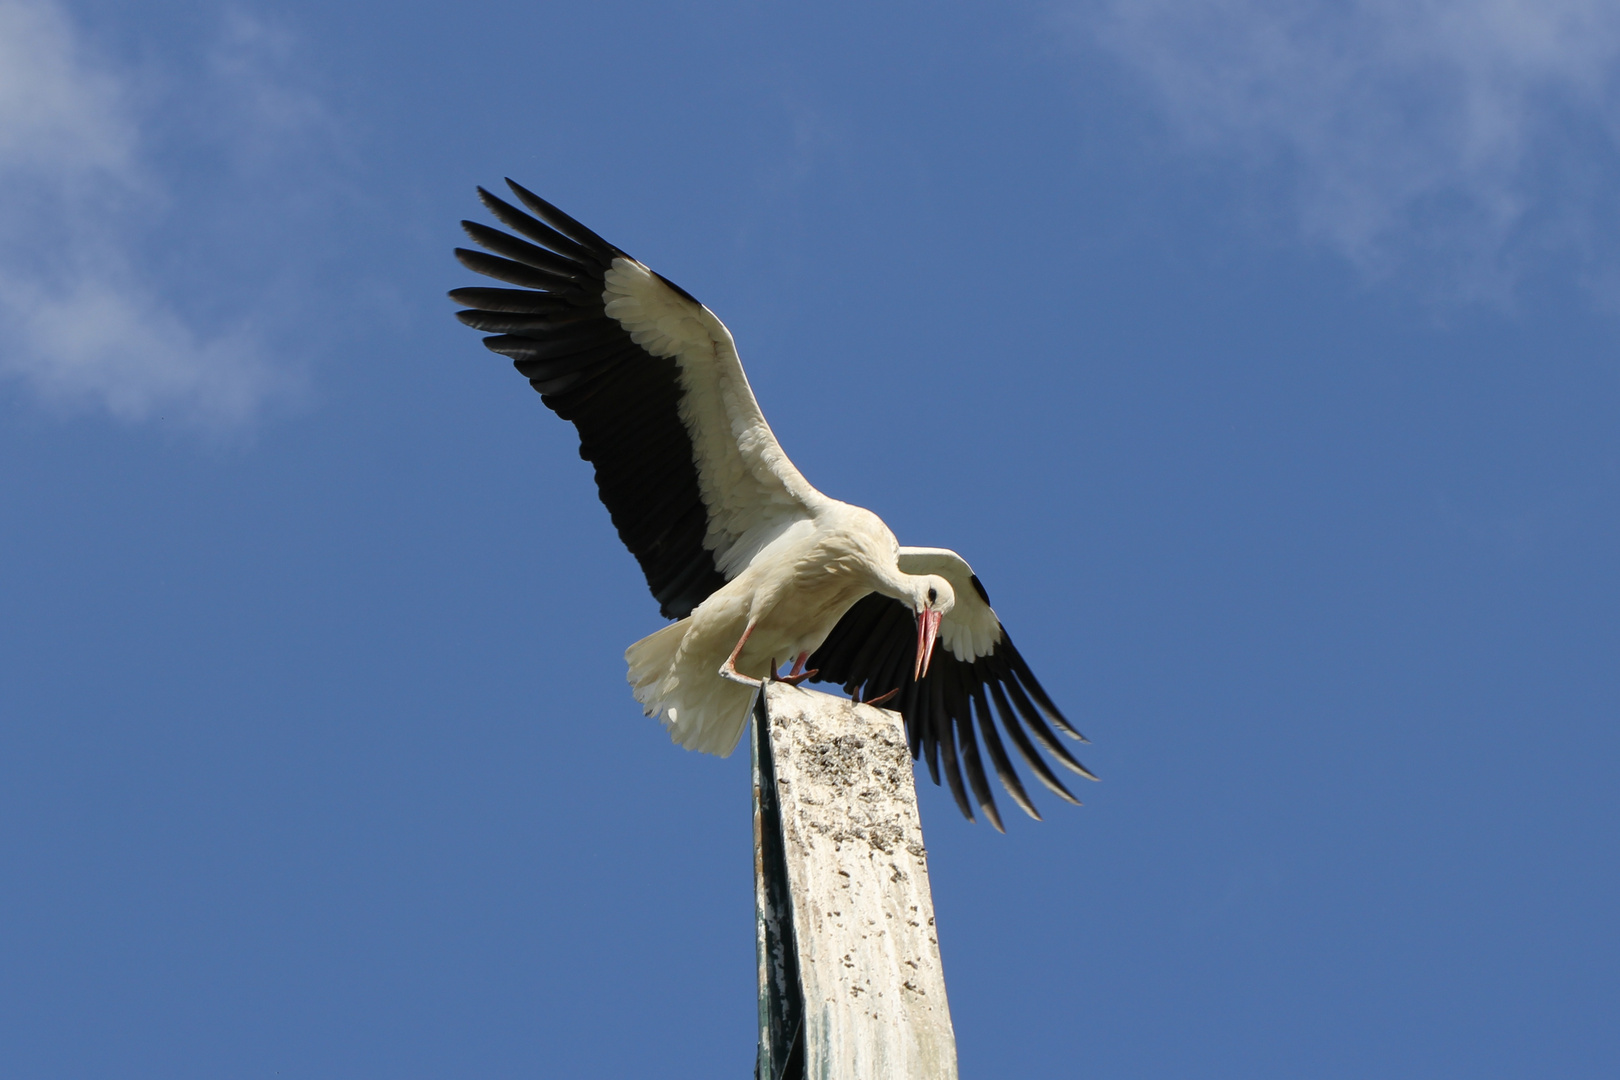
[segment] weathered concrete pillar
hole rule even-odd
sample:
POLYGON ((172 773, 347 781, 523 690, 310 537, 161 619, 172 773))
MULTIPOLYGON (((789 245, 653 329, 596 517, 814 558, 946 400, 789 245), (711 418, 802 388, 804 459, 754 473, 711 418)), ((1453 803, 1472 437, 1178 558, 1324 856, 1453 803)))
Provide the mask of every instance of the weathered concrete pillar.
POLYGON ((757 1075, 764 1080, 956 1080, 954 1036, 945 991, 909 753, 899 714, 772 682, 761 695, 754 714, 754 788, 761 1037, 757 1075))

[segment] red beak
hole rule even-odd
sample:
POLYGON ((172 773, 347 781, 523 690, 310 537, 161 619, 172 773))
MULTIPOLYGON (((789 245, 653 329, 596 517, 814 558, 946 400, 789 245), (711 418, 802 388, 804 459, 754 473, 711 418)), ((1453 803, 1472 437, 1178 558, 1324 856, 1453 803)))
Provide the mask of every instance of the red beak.
POLYGON ((925 611, 918 614, 918 631, 916 661, 914 667, 914 681, 920 681, 927 673, 942 617, 941 613, 936 611, 925 611))

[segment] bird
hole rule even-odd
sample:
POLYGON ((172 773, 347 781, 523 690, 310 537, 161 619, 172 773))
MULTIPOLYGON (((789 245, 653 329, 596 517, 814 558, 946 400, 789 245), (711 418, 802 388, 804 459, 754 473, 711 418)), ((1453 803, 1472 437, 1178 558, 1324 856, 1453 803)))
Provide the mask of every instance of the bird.
POLYGON ((486 334, 484 346, 510 359, 552 411, 578 428, 580 457, 592 464, 599 496, 669 624, 631 645, 625 654, 633 697, 681 746, 725 757, 737 746, 764 681, 836 683, 853 699, 900 712, 913 760, 924 760, 936 786, 943 775, 962 814, 973 822, 975 803, 997 831, 1006 831, 986 774, 985 757, 1015 804, 1040 820, 1001 734, 1042 783, 1067 802, 1080 804, 1036 747, 1079 776, 1097 779, 1054 734, 1085 742, 1037 681, 996 615, 983 585, 963 557, 944 548, 904 547, 875 512, 828 497, 810 484, 785 454, 760 410, 727 327, 699 300, 509 178, 514 204, 479 186, 481 203, 507 231, 469 220, 461 226, 480 250, 454 250, 464 268, 511 287, 470 286, 450 291, 460 322, 486 334))

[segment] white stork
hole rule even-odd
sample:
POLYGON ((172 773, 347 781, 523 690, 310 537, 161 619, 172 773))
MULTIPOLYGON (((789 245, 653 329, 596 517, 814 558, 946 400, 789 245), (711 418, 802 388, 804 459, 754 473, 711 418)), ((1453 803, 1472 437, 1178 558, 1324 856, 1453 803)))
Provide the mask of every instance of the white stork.
POLYGON ((924 754, 936 785, 941 765, 961 812, 973 819, 961 767, 977 803, 998 830, 1003 827, 980 756, 974 720, 996 774, 1022 809, 1039 818, 1005 750, 995 718, 1036 775, 1063 799, 1077 803, 1032 744, 1031 737, 1073 772, 1095 779, 1057 740, 1047 722, 1082 742, 1015 650, 971 567, 952 550, 902 547, 875 513, 825 496, 807 482, 786 456, 759 410, 727 327, 692 296, 509 179, 527 213, 479 188, 483 203, 496 218, 528 240, 476 223, 462 222, 470 238, 491 253, 456 249, 464 267, 519 288, 464 288, 451 291, 461 322, 489 334, 484 345, 510 358, 555 413, 574 423, 619 536, 638 560, 664 616, 676 621, 630 646, 626 653, 634 696, 681 746, 727 756, 740 739, 762 679, 828 681, 873 704, 890 699, 903 716, 914 759, 924 754), (777 676, 778 661, 794 663, 787 677, 777 676))

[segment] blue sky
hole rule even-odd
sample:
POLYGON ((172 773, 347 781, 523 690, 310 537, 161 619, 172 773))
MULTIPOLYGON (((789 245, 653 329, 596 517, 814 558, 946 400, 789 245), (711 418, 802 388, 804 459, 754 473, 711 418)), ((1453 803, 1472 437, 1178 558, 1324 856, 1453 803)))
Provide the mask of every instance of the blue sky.
POLYGON ((1620 1063, 1616 967, 1620 453, 1620 12, 1582 0, 819 5, 239 4, 0 1, 0 1051, 7 1077, 745 1076, 755 1025, 747 761, 683 753, 631 701, 621 651, 661 621, 598 503, 570 431, 452 316, 444 291, 471 281, 448 257, 477 185, 517 178, 704 300, 730 325, 778 437, 814 484, 881 513, 905 543, 954 546, 975 564, 1027 658, 1092 742, 1084 809, 1036 793, 1047 821, 970 826, 925 778, 920 793, 963 1076, 1611 1077, 1620 1063))

